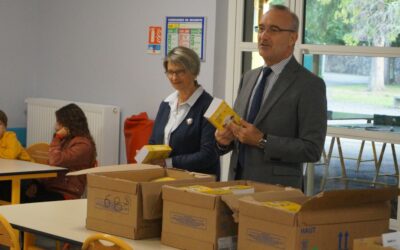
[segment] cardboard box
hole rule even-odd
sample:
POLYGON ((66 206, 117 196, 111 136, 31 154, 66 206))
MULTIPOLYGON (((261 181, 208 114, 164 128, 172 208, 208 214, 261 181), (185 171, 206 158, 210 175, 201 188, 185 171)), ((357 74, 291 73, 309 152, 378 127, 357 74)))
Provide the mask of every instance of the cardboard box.
POLYGON ((210 175, 195 173, 177 169, 169 169, 158 167, 148 167, 143 168, 140 164, 130 164, 130 166, 115 167, 113 172, 103 172, 101 167, 96 169, 87 175, 88 184, 87 187, 87 211, 86 228, 132 239, 139 239, 155 237, 159 237, 161 233, 162 199, 161 198, 161 187, 167 183, 171 185, 182 183, 190 183, 195 184, 199 182, 205 182, 214 181, 215 177, 210 175), (161 182, 151 182, 151 180, 167 176, 175 178, 175 181, 161 182))
POLYGON ((354 245, 353 250, 395 250, 395 248, 389 247, 383 247, 382 244, 382 237, 368 237, 370 238, 355 239, 354 241, 354 245))
POLYGON ((254 200, 239 200, 239 207, 240 213, 239 222, 238 249, 261 249, 265 250, 274 249, 309 250, 352 249, 353 239, 379 235, 389 230, 390 206, 390 200, 398 195, 398 188, 388 188, 386 189, 351 190, 340 190, 324 192, 312 197, 305 197, 300 195, 296 197, 275 197, 267 193, 261 194, 254 200), (266 206, 261 203, 267 201, 289 201, 301 204, 299 212, 290 212, 286 210, 266 206))
MULTIPOLYGON (((236 249, 237 235, 237 223, 234 222, 231 209, 221 199, 229 197, 231 201, 236 202, 240 198, 249 194, 239 195, 215 195, 189 191, 176 186, 172 187, 167 185, 163 187, 163 199, 164 205, 163 210, 162 243, 171 246, 183 249, 215 250, 216 249, 236 249)), ((229 182, 222 182, 202 183, 202 185, 209 187, 222 187, 236 185, 247 185, 254 186, 255 192, 270 191, 281 191, 286 189, 280 186, 264 184, 250 181, 231 181, 229 182)), ((301 193, 298 189, 296 192, 301 193)))

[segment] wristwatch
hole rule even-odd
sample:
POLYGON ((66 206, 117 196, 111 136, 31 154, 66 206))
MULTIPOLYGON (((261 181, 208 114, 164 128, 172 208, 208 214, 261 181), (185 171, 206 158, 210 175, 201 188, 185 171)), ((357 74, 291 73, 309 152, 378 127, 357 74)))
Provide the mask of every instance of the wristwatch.
POLYGON ((267 140, 267 136, 265 133, 262 138, 258 141, 258 146, 260 149, 264 149, 266 146, 267 140))

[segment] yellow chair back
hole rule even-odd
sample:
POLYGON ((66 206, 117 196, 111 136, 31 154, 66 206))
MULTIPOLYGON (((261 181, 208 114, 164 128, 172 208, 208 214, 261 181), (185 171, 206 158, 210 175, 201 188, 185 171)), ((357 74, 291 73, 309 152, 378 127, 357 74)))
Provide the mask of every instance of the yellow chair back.
POLYGON ((19 241, 17 237, 16 232, 12 227, 4 216, 0 215, 0 245, 10 247, 10 249, 14 249, 18 250, 22 249, 20 247, 19 241))
POLYGON ((29 146, 26 150, 32 159, 37 163, 44 164, 48 164, 49 144, 47 143, 37 143, 29 146))
POLYGON ((86 239, 82 247, 82 250, 133 250, 133 248, 126 243, 126 242, 119 238, 111 235, 99 233, 97 233, 92 235, 87 238, 86 239), (109 243, 108 244, 104 244, 100 241, 104 241, 109 243))

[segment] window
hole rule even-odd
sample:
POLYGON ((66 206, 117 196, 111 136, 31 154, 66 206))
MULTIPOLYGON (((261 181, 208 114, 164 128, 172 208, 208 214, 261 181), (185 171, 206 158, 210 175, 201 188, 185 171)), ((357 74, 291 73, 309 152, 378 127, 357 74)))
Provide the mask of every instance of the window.
POLYGON ((400 47, 400 0, 376 1, 354 0, 339 1, 327 0, 307 0, 305 4, 305 12, 304 43, 309 44, 332 45, 359 46, 382 47, 400 47))
POLYGON ((352 56, 306 54, 303 58, 303 65, 310 70, 324 79, 327 87, 328 110, 332 111, 352 113, 369 114, 399 115, 399 108, 396 100, 400 95, 400 57, 352 56))
POLYGON ((319 0, 306 0, 304 8, 304 29, 299 54, 303 54, 303 62, 306 67, 323 78, 327 84, 328 109, 332 111, 372 114, 395 115, 399 113, 397 99, 400 95, 400 45, 400 0, 376 1, 350 0, 343 1, 319 0))

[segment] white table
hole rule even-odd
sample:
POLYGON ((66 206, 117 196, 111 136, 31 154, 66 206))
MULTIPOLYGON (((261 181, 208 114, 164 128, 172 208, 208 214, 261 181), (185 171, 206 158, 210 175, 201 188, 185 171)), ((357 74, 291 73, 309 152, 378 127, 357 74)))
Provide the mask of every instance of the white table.
POLYGON ((45 178, 56 177, 58 172, 67 171, 66 168, 52 166, 25 161, 5 159, 0 159, 0 181, 10 180, 12 184, 11 204, 16 204, 20 202, 20 196, 21 180, 26 179, 34 179, 45 178))
MULTIPOLYGON (((78 200, 71 200, 48 202, 33 203, 13 205, 0 206, 0 214, 6 217, 12 226, 18 230, 46 236, 58 240, 76 245, 81 245, 88 236, 97 232, 85 229, 85 225, 87 209, 87 199, 80 199, 78 200)), ((176 249, 161 244, 160 239, 156 238, 140 240, 133 240, 120 237, 135 249, 148 250, 155 250, 153 249, 165 250, 176 249)))
MULTIPOLYGON (((364 126, 373 126, 369 124, 365 125, 329 125, 327 131, 327 136, 332 138, 328 155, 330 155, 333 147, 333 140, 336 138, 341 138, 361 140, 379 142, 394 144, 400 144, 400 127, 389 126, 393 128, 393 131, 378 131, 366 130, 364 126)), ((313 195, 314 185, 314 164, 308 162, 307 171, 307 184, 306 195, 313 195)), ((343 173, 345 176, 346 172, 343 164, 341 164, 343 173)), ((385 127, 384 125, 379 127, 385 127)))

